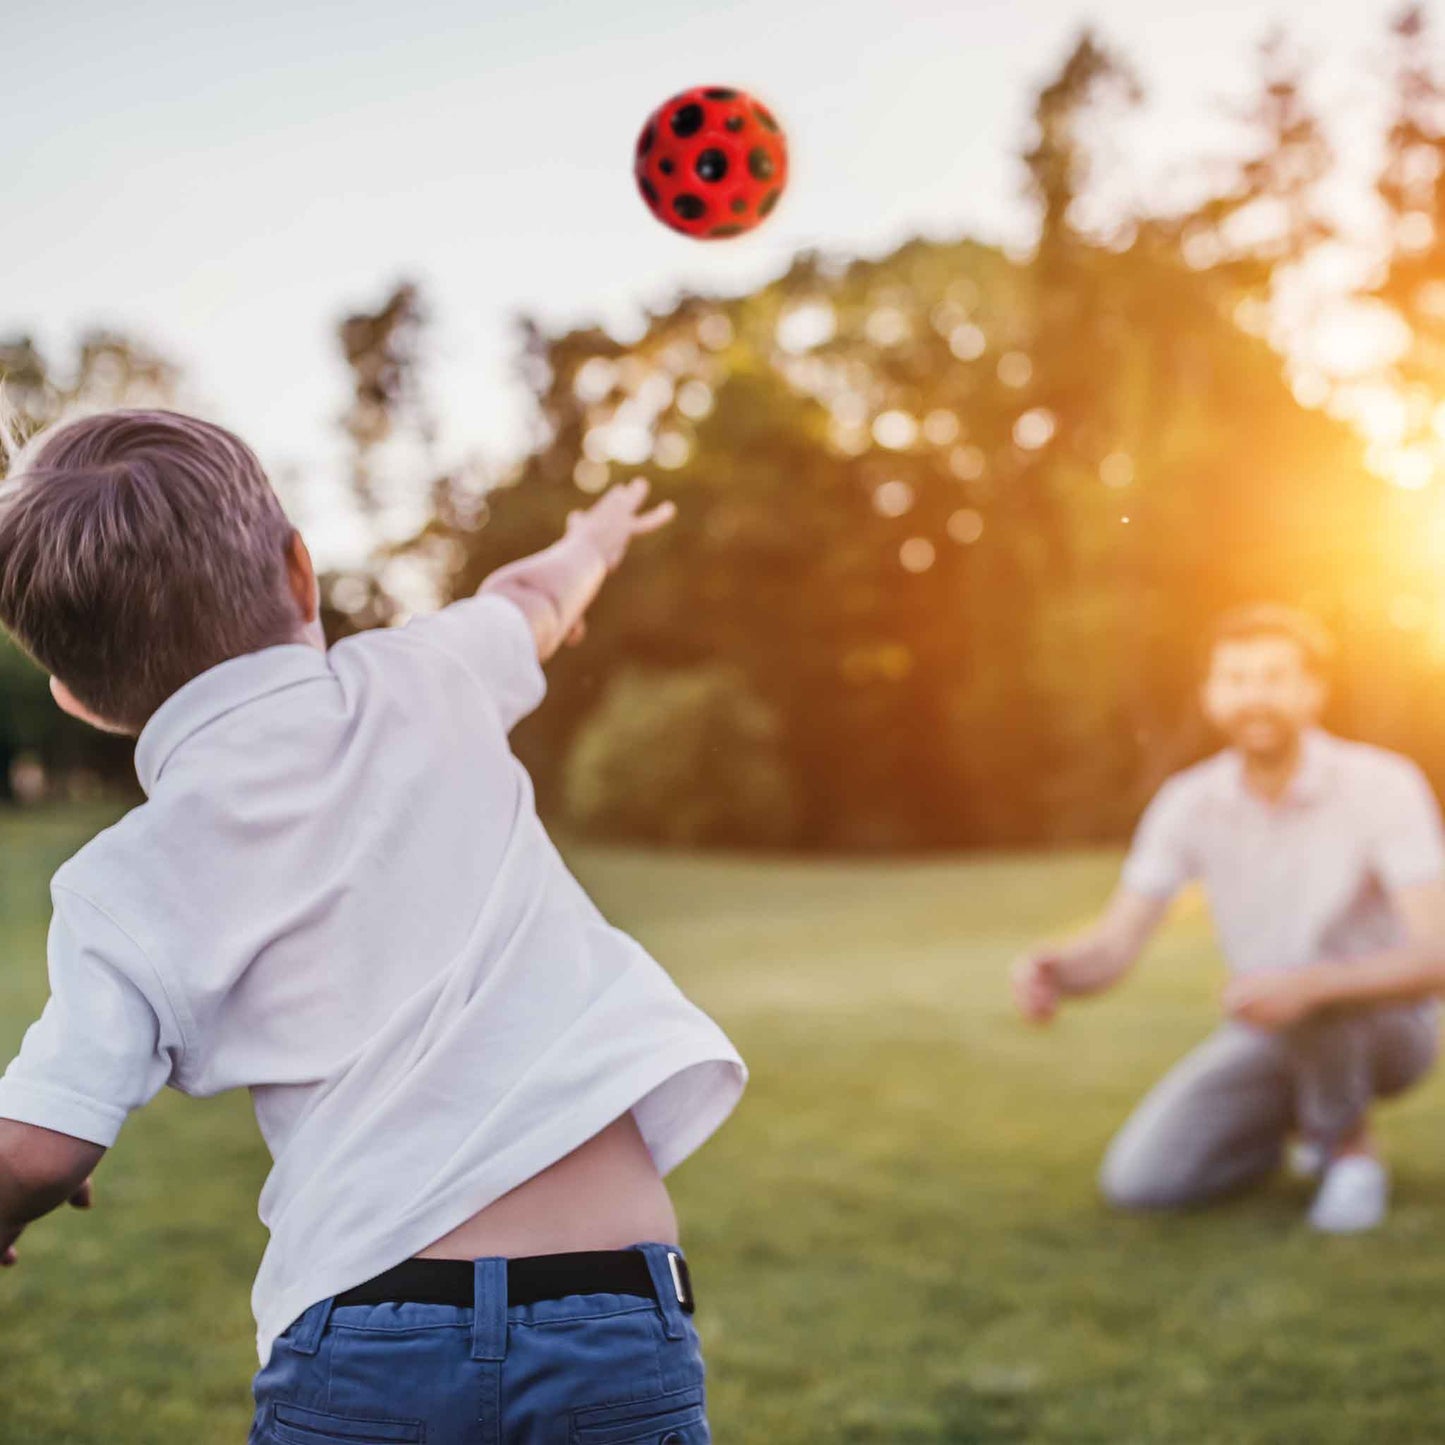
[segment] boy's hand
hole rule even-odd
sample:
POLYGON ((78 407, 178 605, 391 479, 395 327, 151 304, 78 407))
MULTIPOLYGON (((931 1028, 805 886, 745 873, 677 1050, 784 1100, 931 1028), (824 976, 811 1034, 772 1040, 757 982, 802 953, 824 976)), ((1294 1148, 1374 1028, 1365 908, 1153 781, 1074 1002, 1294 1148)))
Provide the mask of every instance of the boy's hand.
POLYGON ((91 1176, 107 1150, 103 1146, 53 1130, 0 1117, 0 1266, 12 1266, 16 1261, 15 1243, 26 1225, 66 1203, 78 1208, 90 1208, 92 1200, 91 1176))
MULTIPOLYGON (((17 1262, 18 1256, 14 1246, 25 1226, 17 1225, 0 1229, 0 1267, 13 1267, 17 1262)), ((93 1204, 93 1189, 92 1180, 87 1178, 69 1199, 68 1203, 75 1208, 90 1209, 93 1204)))
POLYGON ((500 567, 483 582, 481 592, 509 597, 530 621, 539 657, 546 662, 564 642, 577 644, 585 633, 584 616, 608 575, 620 564, 633 538, 656 531, 674 518, 676 508, 669 502, 644 511, 649 489, 645 478, 611 488, 591 508, 568 515, 565 537, 542 551, 500 567))
POLYGON ((583 536, 597 547, 609 572, 620 564, 632 539, 658 530, 674 519, 677 510, 672 502, 664 502, 646 511, 642 510, 649 494, 649 483, 642 477, 628 483, 612 487, 588 510, 570 513, 567 522, 568 536, 583 536))

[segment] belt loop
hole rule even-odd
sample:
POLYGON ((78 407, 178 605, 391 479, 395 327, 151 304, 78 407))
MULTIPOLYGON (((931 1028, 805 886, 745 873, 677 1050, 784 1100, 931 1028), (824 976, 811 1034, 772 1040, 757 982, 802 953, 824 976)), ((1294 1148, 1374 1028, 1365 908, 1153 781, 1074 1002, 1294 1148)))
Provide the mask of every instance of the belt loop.
POLYGON ((295 1337, 290 1342, 293 1349, 301 1355, 310 1356, 316 1355, 332 1310, 334 1297, 329 1297, 310 1306, 297 1321, 295 1337))
POLYGON ((507 1262, 502 1258, 482 1258, 474 1260, 474 1313, 471 1358, 475 1360, 504 1361, 507 1353, 507 1313, 508 1307, 507 1262))
POLYGON ((666 1338, 675 1340, 684 1338, 687 1332, 686 1314, 691 1313, 693 1304, 689 1277, 685 1260, 679 1248, 658 1244, 645 1244, 638 1246, 647 1262, 661 1312, 666 1338))

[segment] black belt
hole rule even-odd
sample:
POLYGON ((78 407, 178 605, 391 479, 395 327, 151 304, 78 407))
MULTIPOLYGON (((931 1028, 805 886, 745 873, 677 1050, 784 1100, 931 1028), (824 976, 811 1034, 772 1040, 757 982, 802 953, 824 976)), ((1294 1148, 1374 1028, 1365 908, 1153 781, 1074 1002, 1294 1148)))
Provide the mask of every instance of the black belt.
MULTIPOLYGON (((564 1253, 507 1260, 508 1305, 519 1306, 571 1296, 602 1293, 637 1296, 657 1301, 658 1296, 645 1255, 635 1250, 564 1253)), ((412 1258, 334 1297, 334 1307, 402 1302, 473 1307, 475 1300, 475 1274, 472 1261, 412 1258)), ((667 1252, 673 1290, 682 1309, 691 1315, 695 1307, 687 1264, 679 1251, 667 1252)))

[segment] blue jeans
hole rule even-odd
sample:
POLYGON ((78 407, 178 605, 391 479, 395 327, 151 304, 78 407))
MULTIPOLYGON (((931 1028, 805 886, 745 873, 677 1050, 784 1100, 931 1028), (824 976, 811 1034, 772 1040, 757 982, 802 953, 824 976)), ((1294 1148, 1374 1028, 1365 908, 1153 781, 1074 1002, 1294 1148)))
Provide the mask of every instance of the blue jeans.
POLYGON ((276 1341, 270 1360, 255 1378, 256 1412, 249 1445, 598 1445, 708 1445, 703 1364, 697 1333, 676 1299, 665 1246, 642 1244, 660 1303, 630 1295, 590 1294, 508 1308, 505 1259, 476 1260, 474 1306, 397 1303, 335 1307, 330 1299, 313 1305, 276 1341))

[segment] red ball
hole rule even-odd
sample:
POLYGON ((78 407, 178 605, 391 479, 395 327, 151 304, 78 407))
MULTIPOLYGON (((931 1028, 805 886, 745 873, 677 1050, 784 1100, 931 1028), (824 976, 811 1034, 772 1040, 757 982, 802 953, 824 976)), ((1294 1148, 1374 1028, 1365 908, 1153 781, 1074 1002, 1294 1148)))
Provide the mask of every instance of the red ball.
POLYGON ((635 156, 635 178, 645 203, 657 218, 676 231, 698 239, 720 239, 739 235, 756 227, 773 211, 787 181, 787 149, 783 132, 768 108, 746 93, 731 87, 692 88, 669 99, 649 116, 638 139, 635 156))

